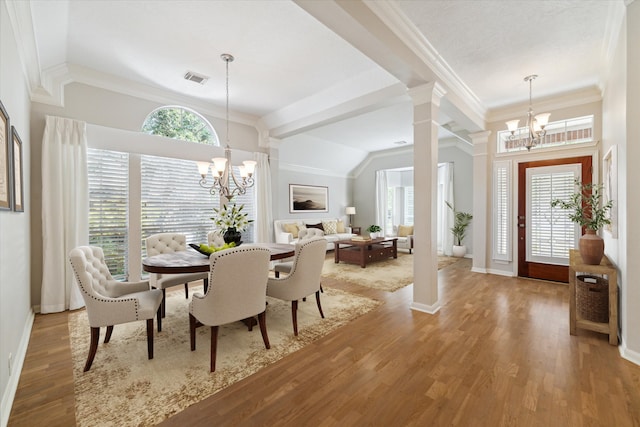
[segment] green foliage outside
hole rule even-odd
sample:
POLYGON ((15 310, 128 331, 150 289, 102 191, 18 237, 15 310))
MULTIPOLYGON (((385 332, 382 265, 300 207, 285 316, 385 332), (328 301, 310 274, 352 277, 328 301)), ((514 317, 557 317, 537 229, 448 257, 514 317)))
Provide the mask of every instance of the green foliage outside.
POLYGON ((142 131, 147 133, 181 140, 213 145, 218 145, 216 136, 211 130, 206 122, 196 113, 180 108, 163 108, 156 111, 148 117, 143 126, 142 131))

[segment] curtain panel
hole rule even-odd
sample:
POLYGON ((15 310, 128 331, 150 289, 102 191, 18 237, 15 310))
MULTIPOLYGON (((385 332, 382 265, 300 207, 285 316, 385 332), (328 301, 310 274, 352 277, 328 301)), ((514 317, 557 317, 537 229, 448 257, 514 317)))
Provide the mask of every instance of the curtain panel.
POLYGON ((256 206, 256 214, 255 218, 256 232, 256 242, 270 242, 274 241, 272 229, 273 225, 272 205, 271 176, 268 155, 264 153, 255 153, 255 159, 257 162, 255 182, 256 206))
POLYGON ((73 271, 68 260, 68 254, 74 247, 88 244, 88 232, 89 192, 88 188, 86 123, 59 117, 47 116, 42 145, 42 224, 43 274, 41 292, 41 313, 50 313, 78 309, 85 305, 75 281, 73 271))

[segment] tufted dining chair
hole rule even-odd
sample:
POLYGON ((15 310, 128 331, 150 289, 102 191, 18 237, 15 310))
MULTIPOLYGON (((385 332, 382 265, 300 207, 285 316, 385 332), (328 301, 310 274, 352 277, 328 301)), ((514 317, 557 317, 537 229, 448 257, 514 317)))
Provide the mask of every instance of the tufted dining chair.
POLYGON ((270 348, 267 332, 265 316, 266 300, 266 288, 270 258, 271 254, 268 248, 250 246, 242 246, 213 253, 210 257, 209 286, 205 294, 195 293, 189 306, 190 342, 192 351, 196 350, 196 338, 195 331, 197 327, 206 325, 211 327, 210 371, 215 372, 216 359, 218 326, 252 317, 257 315, 263 340, 266 348, 270 348))
MULTIPOLYGON (((311 239, 318 238, 322 238, 324 235, 323 231, 315 228, 306 228, 299 231, 298 239, 298 243, 300 243, 311 239)), ((285 261, 279 263, 275 265, 273 270, 276 278, 280 277, 280 274, 283 273, 289 274, 291 272, 293 265, 293 261, 285 261)))
POLYGON ((219 230, 214 230, 209 232, 208 233, 208 244, 211 248, 211 246, 216 247, 220 247, 224 245, 225 243, 223 235, 219 230))
POLYGON ((162 292, 158 290, 149 290, 149 281, 133 282, 120 282, 113 279, 106 264, 103 251, 100 247, 80 246, 70 251, 69 259, 75 274, 76 280, 86 305, 86 310, 91 332, 91 339, 88 357, 84 368, 85 372, 89 370, 96 354, 99 340, 100 328, 107 327, 104 343, 108 343, 115 325, 141 320, 146 320, 147 326, 147 341, 148 359, 153 359, 153 340, 154 316, 157 315, 158 325, 158 331, 161 331, 161 319, 160 306, 162 299, 162 292))
POLYGON ((291 271, 285 278, 269 278, 267 284, 267 294, 268 296, 292 302, 292 316, 294 335, 298 336, 297 314, 298 300, 302 299, 311 294, 315 293, 317 305, 322 318, 324 318, 320 300, 320 291, 321 287, 320 280, 326 253, 327 241, 323 238, 314 238, 306 241, 297 243, 291 271))
MULTIPOLYGON (((202 280, 206 281, 208 273, 190 273, 170 274, 150 273, 149 277, 151 286, 157 289, 161 289, 163 294, 162 307, 162 317, 166 316, 166 289, 173 286, 184 284, 185 290, 185 299, 189 297, 188 287, 188 283, 193 281, 202 280)), ((187 250, 186 241, 186 236, 178 233, 160 233, 146 237, 146 248, 147 256, 153 256, 168 253, 183 251, 187 250)))

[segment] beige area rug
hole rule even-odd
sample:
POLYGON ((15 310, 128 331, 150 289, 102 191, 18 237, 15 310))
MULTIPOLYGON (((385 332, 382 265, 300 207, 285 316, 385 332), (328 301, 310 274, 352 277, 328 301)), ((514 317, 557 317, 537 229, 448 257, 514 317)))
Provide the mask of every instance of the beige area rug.
POLYGON ((115 326, 110 343, 103 344, 105 328, 101 330, 100 343, 91 371, 82 373, 88 352, 90 333, 85 309, 69 315, 69 325, 73 362, 77 426, 148 426, 153 425, 290 354, 378 306, 381 302, 339 290, 325 287, 320 297, 326 319, 321 319, 313 296, 300 304, 298 313, 299 337, 294 337, 291 318, 290 303, 268 298, 267 327, 271 349, 266 351, 258 325, 250 333, 241 321, 223 326, 219 329, 216 372, 209 373, 210 351, 210 327, 197 328, 196 350, 191 353, 189 342, 188 302, 181 291, 167 293, 167 315, 163 322, 163 331, 155 334, 154 359, 147 360, 146 322, 142 321, 115 326))
MULTIPOLYGON (((328 278, 346 281, 367 287, 392 292, 413 283, 413 268, 414 254, 410 254, 403 252, 398 252, 398 258, 375 262, 367 265, 365 269, 356 264, 350 264, 342 262, 336 264, 334 260, 334 255, 332 251, 326 258, 323 269, 322 276, 328 278)), ((460 260, 459 258, 444 256, 438 256, 438 268, 439 270, 460 260)))

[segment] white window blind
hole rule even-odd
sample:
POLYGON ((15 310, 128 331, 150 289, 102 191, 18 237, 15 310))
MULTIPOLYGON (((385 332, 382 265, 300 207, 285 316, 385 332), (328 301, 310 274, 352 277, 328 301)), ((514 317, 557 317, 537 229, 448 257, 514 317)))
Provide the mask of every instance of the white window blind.
POLYGON ((414 187, 404 187, 404 205, 403 209, 404 219, 402 223, 404 225, 414 225, 414 187))
POLYGON ((527 169, 527 190, 529 194, 527 201, 527 261, 561 265, 568 265, 569 257, 569 250, 576 247, 580 232, 579 227, 568 218, 569 211, 551 207, 551 201, 555 199, 567 199, 575 190, 575 178, 580 179, 580 164, 527 169))
POLYGON ((511 161, 499 161, 494 163, 493 184, 493 228, 494 232, 493 239, 493 260, 511 261, 511 255, 512 251, 511 246, 511 180, 511 161))
POLYGON ((89 201, 90 205, 89 216, 89 241, 90 245, 102 247, 107 264, 112 275, 117 279, 126 279, 128 271, 128 166, 128 153, 103 150, 88 148, 88 157, 89 201))
POLYGON ((207 243, 207 233, 214 228, 212 217, 214 207, 219 207, 219 195, 211 196, 208 191, 199 185, 199 176, 195 162, 147 155, 142 155, 141 160, 141 232, 143 257, 145 253, 144 239, 149 236, 157 233, 172 232, 184 234, 188 243, 207 243))

